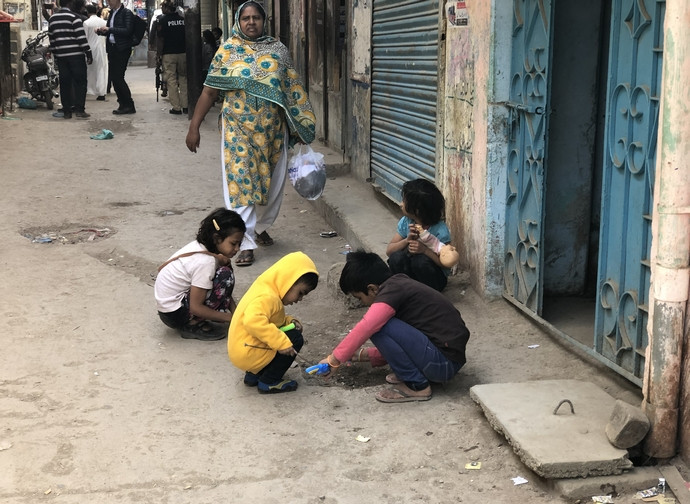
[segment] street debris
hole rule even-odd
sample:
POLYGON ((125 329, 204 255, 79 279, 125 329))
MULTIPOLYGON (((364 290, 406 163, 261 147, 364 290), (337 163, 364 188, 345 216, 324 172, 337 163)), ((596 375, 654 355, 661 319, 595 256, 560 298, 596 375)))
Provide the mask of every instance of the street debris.
POLYGON ((477 470, 481 469, 481 462, 470 462, 465 465, 465 469, 472 470, 477 470))
POLYGON ((357 441, 364 443, 368 442, 371 438, 370 437, 366 437, 361 435, 358 435, 356 438, 357 441))
POLYGON ((72 244, 77 243, 94 241, 98 238, 105 238, 112 234, 112 229, 107 228, 83 228, 72 231, 51 231, 27 230, 22 233, 25 238, 29 239, 33 243, 40 243, 44 244, 55 243, 65 244, 70 243, 72 244))
POLYGON ((12 447, 13 446, 11 442, 7 441, 3 441, 5 442, 0 442, 0 451, 6 450, 12 447))
POLYGON ((611 496, 605 495, 601 496, 594 496, 592 497, 592 501, 596 503, 611 504, 615 503, 614 502, 611 496))
POLYGON ((648 489, 639 491, 636 493, 636 497, 640 499, 643 499, 656 496, 659 494, 658 487, 653 487, 648 489))
POLYGON ((534 345, 528 345, 527 349, 535 349, 539 347, 541 345, 537 344, 532 344, 534 345))
POLYGON ((25 97, 21 97, 17 99, 17 103, 20 109, 21 108, 26 109, 30 109, 32 110, 37 109, 37 103, 33 100, 31 98, 25 97))
POLYGON ((106 129, 102 129, 100 133, 96 134, 90 136, 90 139, 99 140, 106 140, 114 138, 114 133, 110 130, 106 129))
POLYGON ((516 476, 518 477, 511 478, 515 486, 523 484, 528 483, 528 480, 520 476, 516 476))

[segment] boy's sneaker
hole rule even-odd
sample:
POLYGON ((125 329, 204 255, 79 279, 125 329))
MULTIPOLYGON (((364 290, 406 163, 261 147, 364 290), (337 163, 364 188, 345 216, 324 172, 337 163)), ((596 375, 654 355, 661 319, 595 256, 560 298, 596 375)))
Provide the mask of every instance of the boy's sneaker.
POLYGON ((257 386, 259 382, 259 376, 253 373, 247 371, 245 374, 244 379, 243 381, 246 386, 253 387, 257 386))
POLYGON ((259 393, 263 394, 278 393, 287 392, 291 392, 296 390, 298 386, 297 382, 293 380, 285 380, 278 382, 274 384, 267 384, 259 380, 257 387, 259 393))

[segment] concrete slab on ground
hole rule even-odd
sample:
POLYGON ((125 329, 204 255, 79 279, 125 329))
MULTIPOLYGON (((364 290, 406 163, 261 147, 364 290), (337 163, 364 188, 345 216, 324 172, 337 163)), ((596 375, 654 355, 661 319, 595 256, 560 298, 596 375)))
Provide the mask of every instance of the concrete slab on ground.
POLYGON ((589 382, 574 380, 545 380, 531 382, 475 385, 470 390, 470 395, 482 408, 491 425, 505 436, 525 465, 544 478, 568 478, 619 474, 632 467, 627 450, 616 449, 608 440, 604 430, 615 405, 615 399, 600 388, 589 382), (574 414, 566 402, 555 412, 558 405, 566 399, 572 403, 574 414))

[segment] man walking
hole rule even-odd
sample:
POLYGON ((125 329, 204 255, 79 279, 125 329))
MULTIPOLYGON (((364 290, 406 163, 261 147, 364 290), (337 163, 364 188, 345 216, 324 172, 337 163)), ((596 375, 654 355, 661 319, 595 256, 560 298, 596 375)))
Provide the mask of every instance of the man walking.
POLYGON ((184 20, 177 11, 172 2, 165 0, 162 5, 163 14, 158 20, 158 35, 162 40, 162 59, 164 79, 167 84, 168 94, 171 105, 170 114, 180 115, 188 112, 187 80, 186 59, 185 28, 184 20))
POLYGON ((58 68, 61 99, 64 119, 71 119, 73 111, 76 117, 84 119, 91 116, 85 112, 85 101, 87 86, 87 64, 92 64, 92 54, 84 30, 81 18, 72 11, 73 0, 60 0, 61 8, 50 17, 48 29, 50 44, 50 49, 56 60, 58 68))
POLYGON ((87 94, 92 94, 97 96, 97 100, 104 101, 106 92, 107 80, 107 58, 104 38, 100 37, 96 32, 97 29, 106 26, 106 22, 97 16, 97 7, 93 4, 87 4, 86 9, 89 16, 83 23, 89 45, 91 49, 93 57, 93 64, 88 67, 87 72, 87 94))
POLYGON ((130 90, 125 80, 125 73, 132 49, 132 42, 134 27, 134 14, 122 4, 121 0, 107 0, 111 10, 107 22, 107 27, 97 28, 97 33, 106 37, 106 50, 108 55, 110 79, 117 96, 119 107, 112 113, 118 115, 136 113, 130 90))

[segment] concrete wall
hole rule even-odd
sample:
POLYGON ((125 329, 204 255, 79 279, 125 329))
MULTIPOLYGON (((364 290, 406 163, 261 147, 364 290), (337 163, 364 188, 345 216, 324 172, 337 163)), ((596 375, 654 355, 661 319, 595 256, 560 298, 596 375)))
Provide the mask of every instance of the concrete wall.
POLYGON ((467 25, 454 25, 449 10, 457 2, 448 2, 443 10, 446 20, 444 104, 439 120, 443 122, 442 138, 443 162, 436 180, 447 200, 447 219, 455 244, 461 255, 461 268, 469 270, 473 286, 486 297, 500 296, 502 289, 502 279, 504 240, 505 164, 506 154, 507 110, 501 102, 507 100, 510 63, 510 25, 513 17, 509 2, 503 2, 509 9, 487 2, 467 2, 467 12, 455 12, 456 17, 467 15, 467 25))
POLYGON ((351 172, 357 179, 364 180, 370 176, 370 140, 371 116, 370 112, 371 92, 371 56, 372 0, 353 0, 352 5, 350 30, 350 48, 348 78, 348 97, 352 114, 352 118, 350 128, 346 136, 349 147, 349 152, 351 172))

